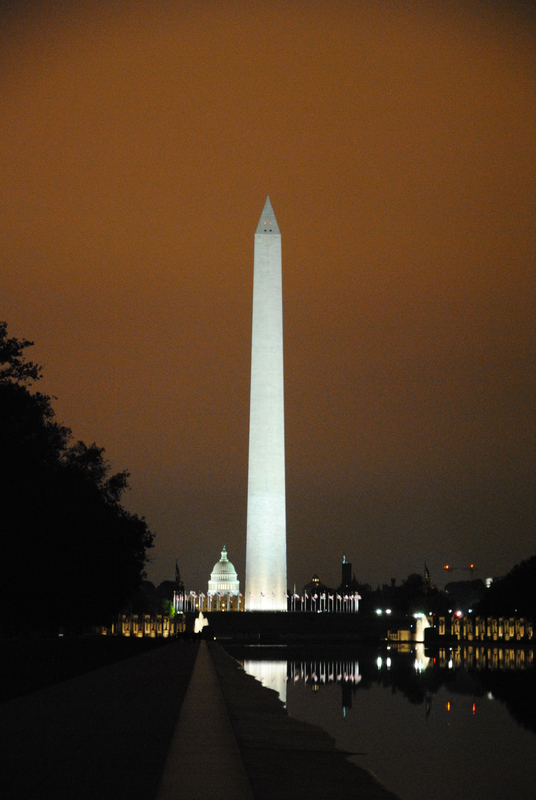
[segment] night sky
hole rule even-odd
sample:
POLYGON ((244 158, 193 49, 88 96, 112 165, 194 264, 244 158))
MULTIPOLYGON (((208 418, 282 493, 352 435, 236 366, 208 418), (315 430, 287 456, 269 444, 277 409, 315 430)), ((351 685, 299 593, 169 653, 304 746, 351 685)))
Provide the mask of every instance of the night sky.
POLYGON ((536 13, 528 2, 201 2, 52 2, 0 3, 0 315, 13 335, 36 341, 29 357, 45 366, 39 389, 53 395, 58 419, 72 428, 75 437, 104 447, 114 469, 132 472, 127 507, 145 517, 157 536, 147 575, 155 582, 173 578, 177 558, 187 588, 203 590, 224 543, 243 585, 245 560, 250 353, 254 231, 269 193, 282 234, 284 295, 288 580, 300 587, 316 572, 326 584, 338 584, 343 553, 360 579, 374 585, 429 568, 434 582, 444 585, 443 564, 476 566, 475 577, 499 576, 536 552, 536 336, 536 13))

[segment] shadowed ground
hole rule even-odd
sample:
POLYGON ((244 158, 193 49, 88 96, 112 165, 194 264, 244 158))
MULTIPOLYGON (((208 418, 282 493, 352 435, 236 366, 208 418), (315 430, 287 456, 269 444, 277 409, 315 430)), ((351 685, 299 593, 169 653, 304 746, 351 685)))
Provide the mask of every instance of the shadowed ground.
POLYGON ((363 800, 393 800, 394 796, 382 788, 369 774, 347 761, 344 754, 336 750, 333 739, 321 729, 289 718, 277 695, 243 672, 238 663, 215 643, 179 641, 10 701, 0 705, 0 730, 3 766, 0 775, 0 796, 5 800, 41 799, 72 800, 152 800, 158 796, 186 800, 253 797, 257 800, 356 798, 363 800))
POLYGON ((198 644, 180 641, 12 700, 0 706, 0 729, 3 765, 0 774, 0 796, 5 800, 21 800, 25 798, 53 798, 57 800, 150 800, 155 797, 166 756, 198 651, 198 644))

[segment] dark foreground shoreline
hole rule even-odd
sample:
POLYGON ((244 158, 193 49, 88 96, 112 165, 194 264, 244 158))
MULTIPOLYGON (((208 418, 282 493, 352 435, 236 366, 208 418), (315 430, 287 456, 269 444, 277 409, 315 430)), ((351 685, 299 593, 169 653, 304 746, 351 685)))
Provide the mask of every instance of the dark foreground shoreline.
MULTIPOLYGON (((206 691, 202 681, 193 681, 200 647, 207 648, 222 692, 233 738, 246 771, 255 800, 308 800, 312 797, 333 798, 347 797, 362 800, 396 800, 395 795, 382 788, 370 774, 349 762, 344 754, 336 749, 332 738, 322 729, 289 718, 276 693, 264 687, 243 671, 238 663, 216 643, 184 640, 157 645, 144 652, 3 703, 0 707, 0 728, 5 766, 0 777, 0 795, 7 800, 37 799, 76 800, 156 800, 165 766, 190 684, 197 687, 192 702, 206 705, 206 691)), ((215 796, 206 786, 209 776, 205 729, 195 732, 196 714, 187 738, 198 736, 200 750, 186 762, 195 778, 196 791, 184 800, 214 800, 215 796)), ((218 771, 218 780, 226 784, 225 757, 218 771)), ((230 786, 225 797, 234 797, 230 786)))
POLYGON ((323 729, 289 717, 276 692, 261 685, 256 679, 242 671, 237 661, 214 642, 209 646, 238 745, 256 800, 310 800, 314 798, 355 798, 361 800, 397 800, 396 796, 385 788, 367 771, 351 763, 347 757, 352 753, 344 753, 336 748, 334 739, 323 729))

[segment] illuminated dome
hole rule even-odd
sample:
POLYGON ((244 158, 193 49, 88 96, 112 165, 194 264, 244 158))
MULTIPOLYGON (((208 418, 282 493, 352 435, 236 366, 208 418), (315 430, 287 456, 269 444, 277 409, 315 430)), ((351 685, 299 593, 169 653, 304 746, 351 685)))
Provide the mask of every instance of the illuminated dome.
POLYGON ((216 563, 212 572, 208 585, 208 590, 209 594, 215 594, 220 593, 231 594, 236 597, 239 593, 239 583, 236 571, 232 563, 228 561, 226 547, 224 546, 221 553, 220 561, 216 563))

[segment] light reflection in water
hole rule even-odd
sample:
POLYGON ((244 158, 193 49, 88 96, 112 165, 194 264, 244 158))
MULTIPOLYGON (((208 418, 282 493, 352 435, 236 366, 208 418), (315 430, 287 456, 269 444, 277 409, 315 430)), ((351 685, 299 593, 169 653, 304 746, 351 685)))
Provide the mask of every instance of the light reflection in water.
POLYGON ((430 658, 425 655, 424 643, 416 643, 415 648, 415 667, 416 671, 421 672, 427 669, 430 663, 430 658))
POLYGON ((303 656, 262 662, 250 658, 243 662, 245 670, 278 692, 291 716, 322 727, 332 735, 341 749, 359 754, 350 759, 358 765, 370 770, 402 800, 449 800, 454 796, 459 800, 503 800, 507 797, 531 797, 536 783, 536 762, 534 758, 536 723, 530 712, 536 693, 536 674, 532 649, 511 651, 505 648, 463 646, 426 652, 422 643, 410 643, 380 651, 351 650, 339 658, 306 652, 303 656))
POLYGON ((277 660, 244 660, 243 665, 244 671, 254 677, 266 687, 277 691, 282 702, 286 705, 287 667, 287 661, 277 660))
POLYGON ((292 661, 288 663, 288 679, 295 683, 300 680, 307 684, 346 683, 357 684, 361 679, 359 672, 359 665, 358 661, 344 660, 331 661, 324 659, 320 660, 312 660, 292 661))

